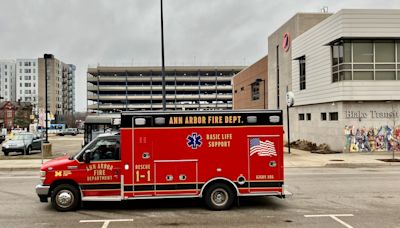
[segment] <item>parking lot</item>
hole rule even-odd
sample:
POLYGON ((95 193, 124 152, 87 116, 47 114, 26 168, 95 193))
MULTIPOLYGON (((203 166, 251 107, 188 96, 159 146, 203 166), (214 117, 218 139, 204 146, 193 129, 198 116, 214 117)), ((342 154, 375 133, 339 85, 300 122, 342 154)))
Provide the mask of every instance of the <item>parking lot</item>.
MULTIPOLYGON (((83 141, 83 134, 80 134, 76 136, 49 136, 49 141, 52 145, 52 158, 61 156, 65 154, 69 154, 68 155, 76 153, 81 148, 83 141)), ((0 159, 38 159, 42 158, 41 151, 37 150, 33 150, 30 155, 21 155, 21 153, 19 153, 13 152, 8 155, 10 156, 4 156, 3 152, 0 153, 0 159)))

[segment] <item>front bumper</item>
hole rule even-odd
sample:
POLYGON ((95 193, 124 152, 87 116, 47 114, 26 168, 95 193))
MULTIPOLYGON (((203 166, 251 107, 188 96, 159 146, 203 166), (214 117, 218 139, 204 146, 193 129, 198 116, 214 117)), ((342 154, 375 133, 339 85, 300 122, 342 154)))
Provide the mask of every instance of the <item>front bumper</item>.
POLYGON ((20 152, 24 153, 25 149, 24 151, 24 147, 10 147, 8 148, 2 147, 2 151, 5 152, 20 152))
POLYGON ((39 197, 41 202, 48 202, 47 197, 48 199, 50 188, 50 186, 49 186, 38 184, 35 189, 36 189, 36 192, 38 196, 39 197))

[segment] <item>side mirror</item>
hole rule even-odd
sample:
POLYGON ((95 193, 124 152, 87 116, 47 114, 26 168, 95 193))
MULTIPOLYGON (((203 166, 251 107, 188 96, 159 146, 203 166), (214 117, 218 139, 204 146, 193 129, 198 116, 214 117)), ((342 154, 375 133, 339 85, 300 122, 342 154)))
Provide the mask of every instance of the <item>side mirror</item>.
POLYGON ((86 150, 83 155, 83 159, 86 164, 89 164, 90 163, 91 155, 91 151, 90 150, 86 150))

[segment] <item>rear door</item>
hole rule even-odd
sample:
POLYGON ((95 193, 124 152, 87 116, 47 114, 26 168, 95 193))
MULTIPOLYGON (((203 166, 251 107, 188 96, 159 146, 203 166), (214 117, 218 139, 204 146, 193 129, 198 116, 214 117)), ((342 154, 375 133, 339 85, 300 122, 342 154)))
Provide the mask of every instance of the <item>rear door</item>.
POLYGON ((249 150, 248 154, 249 158, 250 190, 251 193, 255 193, 272 192, 280 191, 283 181, 283 159, 282 140, 282 136, 278 135, 249 135, 248 138, 248 146, 249 150))

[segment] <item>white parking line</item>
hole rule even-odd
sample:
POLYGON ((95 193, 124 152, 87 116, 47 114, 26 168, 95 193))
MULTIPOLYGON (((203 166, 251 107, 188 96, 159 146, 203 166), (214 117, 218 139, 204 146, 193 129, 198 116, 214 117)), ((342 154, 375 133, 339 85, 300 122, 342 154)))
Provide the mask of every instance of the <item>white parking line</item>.
POLYGON ((108 220, 80 220, 80 223, 103 223, 102 228, 107 228, 110 222, 133 222, 133 219, 110 219, 108 220))
POLYGON ((336 217, 350 217, 355 215, 351 214, 326 214, 324 215, 305 215, 303 216, 307 218, 310 217, 329 217, 340 223, 346 227, 349 228, 353 228, 353 227, 336 217))

